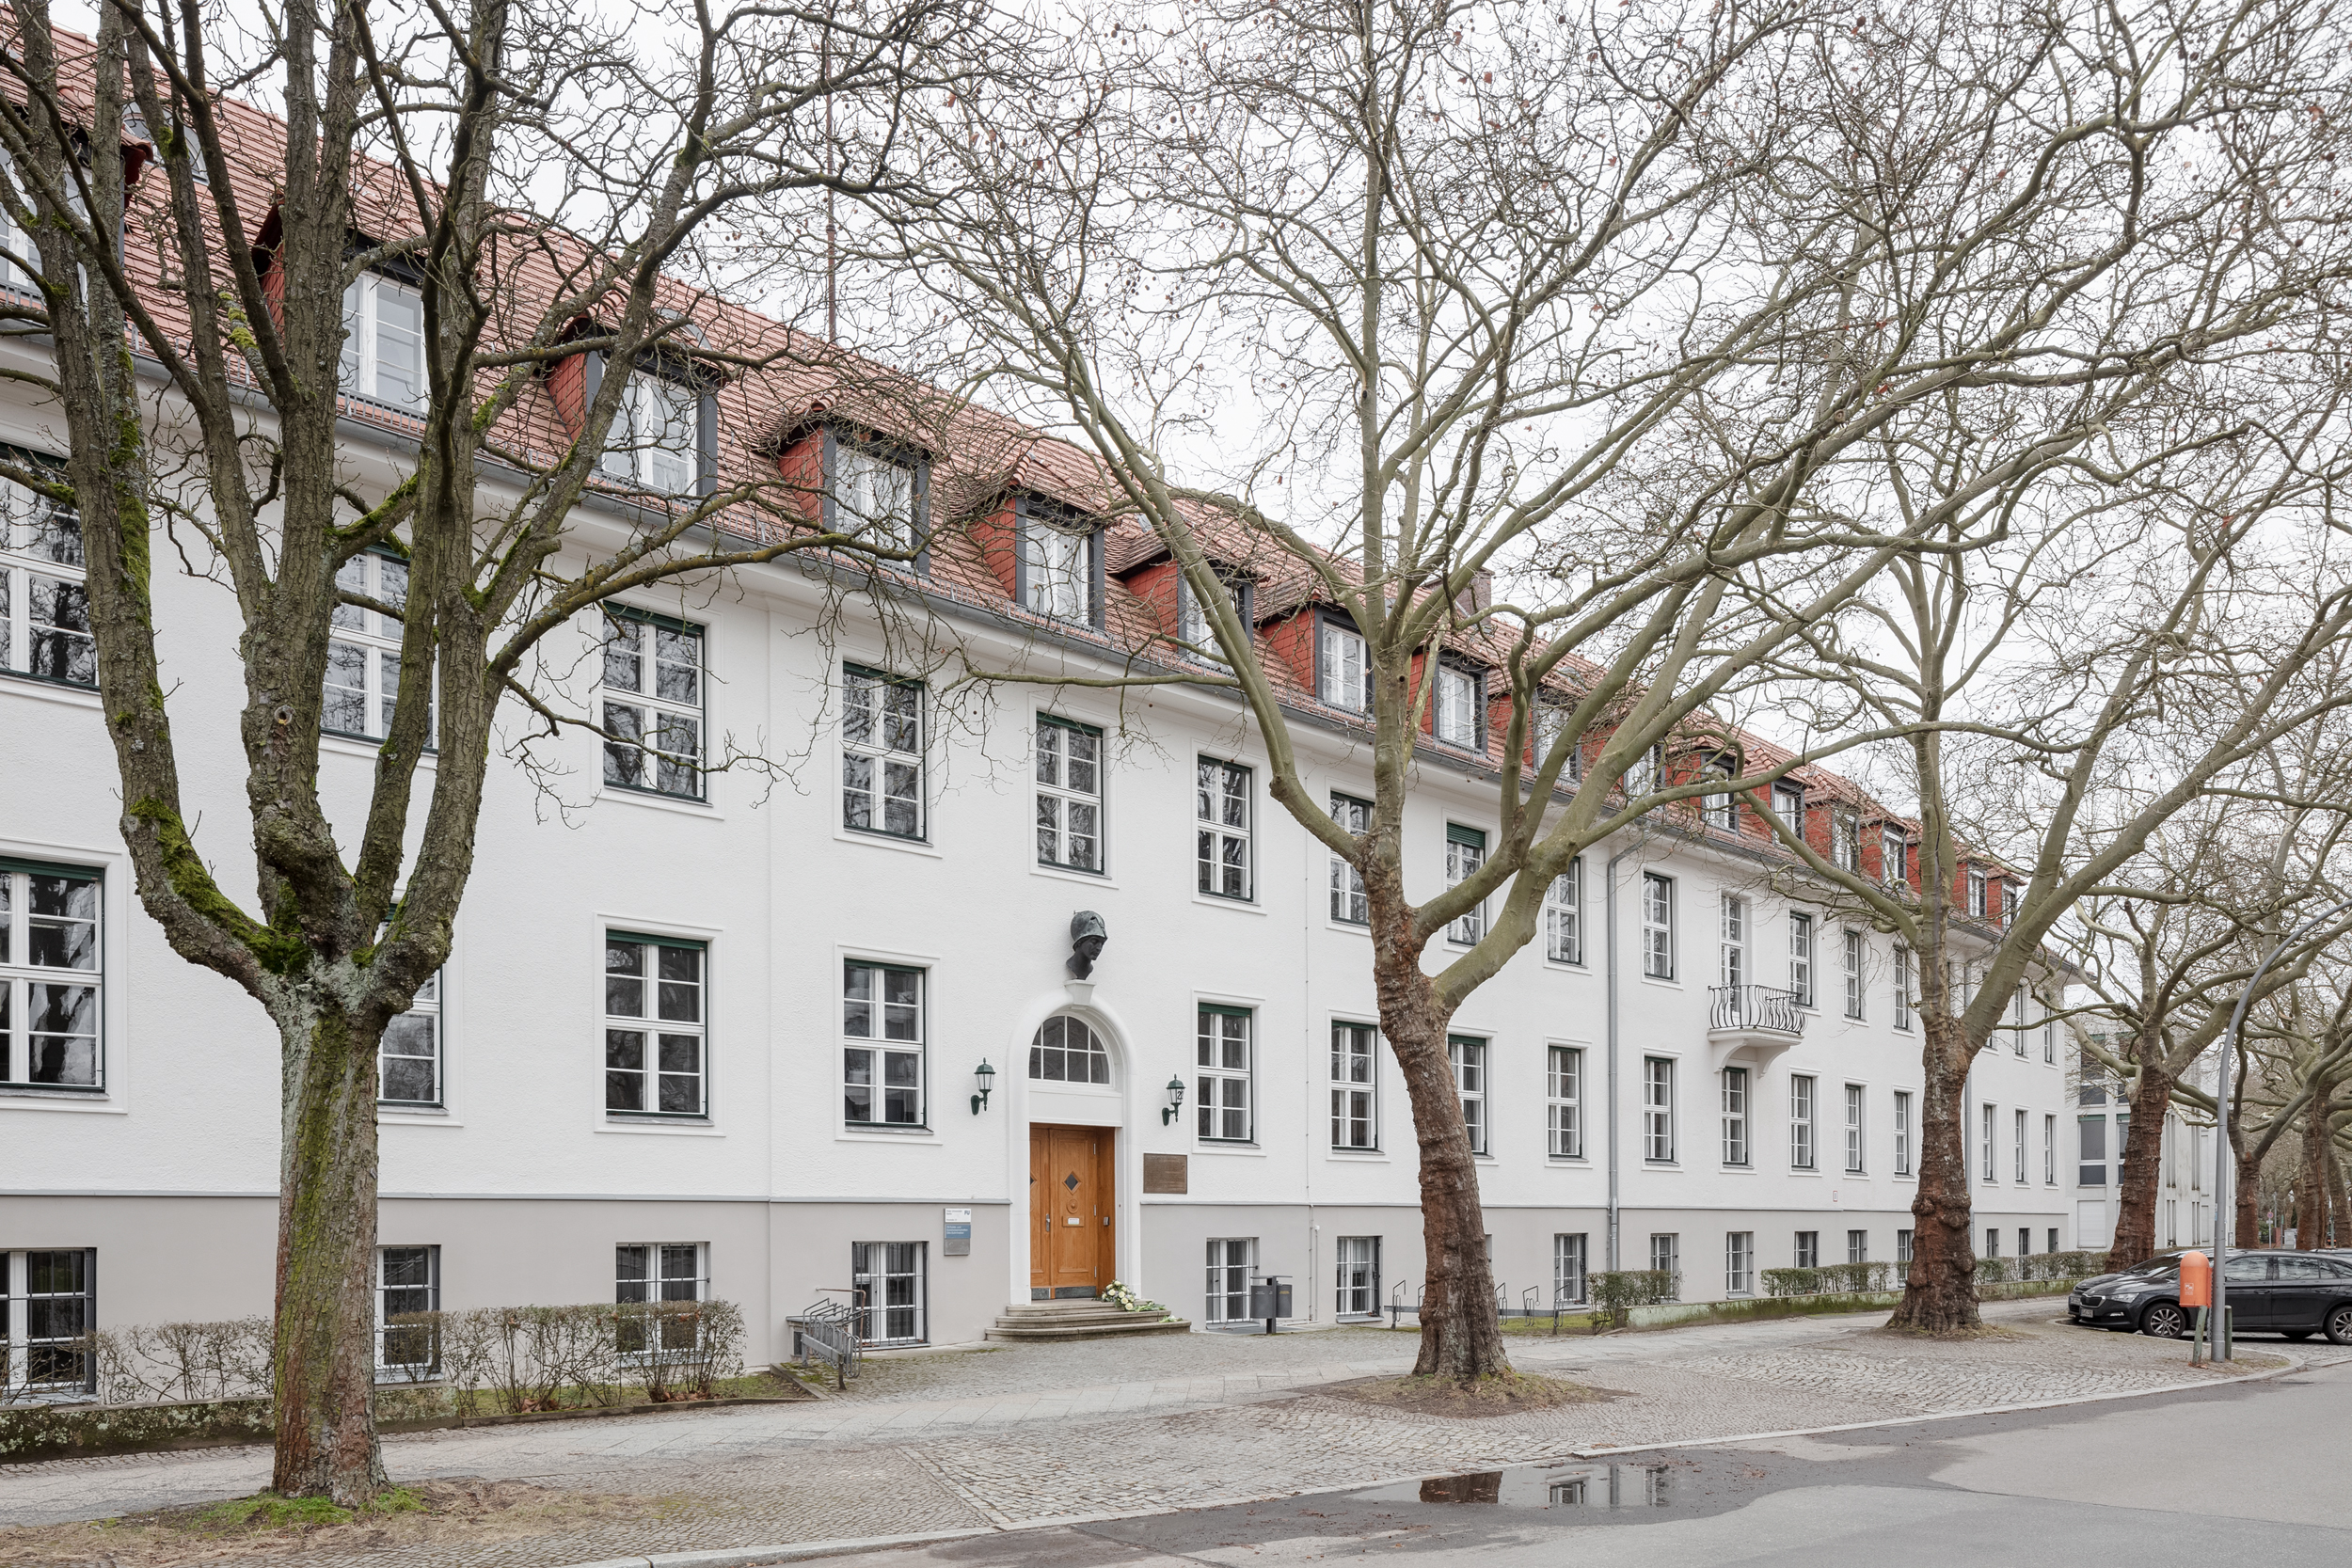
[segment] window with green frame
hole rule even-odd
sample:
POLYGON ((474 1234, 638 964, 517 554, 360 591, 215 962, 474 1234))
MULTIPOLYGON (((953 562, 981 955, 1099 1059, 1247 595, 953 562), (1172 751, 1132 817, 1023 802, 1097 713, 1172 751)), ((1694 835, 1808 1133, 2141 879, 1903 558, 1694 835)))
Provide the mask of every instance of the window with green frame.
POLYGON ((1197 1110, 1199 1135, 1203 1141, 1248 1142, 1254 1137, 1253 1071, 1254 1066, 1253 1016, 1249 1009, 1204 1003, 1198 1007, 1197 1057, 1197 1110))
POLYGON ((98 869, 0 859, 0 1082, 40 1088, 98 1090, 104 1086, 101 1027, 103 964, 103 879, 98 869))
POLYGON ((1095 873, 1104 871, 1103 821, 1103 734, 1099 729, 1040 713, 1035 731, 1035 816, 1039 863, 1095 873))
POLYGON ((924 688, 922 682, 845 663, 842 680, 842 771, 843 827, 852 831, 919 840, 925 836, 924 741, 924 688))
POLYGON ((605 606, 599 722, 605 735, 603 776, 606 785, 696 800, 705 797, 703 739, 706 732, 703 626, 627 606, 605 606))
POLYGON ((707 948, 702 942, 610 929, 605 939, 604 1019, 606 1108, 611 1116, 701 1117, 707 1115, 707 948))

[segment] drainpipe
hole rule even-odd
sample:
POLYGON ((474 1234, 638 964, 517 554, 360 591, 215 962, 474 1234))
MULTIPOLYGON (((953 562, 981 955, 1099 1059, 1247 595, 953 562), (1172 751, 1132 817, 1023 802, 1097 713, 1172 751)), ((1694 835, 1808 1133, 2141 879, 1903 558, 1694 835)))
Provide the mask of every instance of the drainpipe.
POLYGON ((1609 860, 1605 875, 1606 982, 1606 1083, 1607 1211, 1606 1262, 1612 1273, 1619 1269, 1620 1235, 1619 1085, 1618 1056, 1619 1021, 1619 977, 1617 953, 1617 866, 1639 846, 1629 846, 1609 860))

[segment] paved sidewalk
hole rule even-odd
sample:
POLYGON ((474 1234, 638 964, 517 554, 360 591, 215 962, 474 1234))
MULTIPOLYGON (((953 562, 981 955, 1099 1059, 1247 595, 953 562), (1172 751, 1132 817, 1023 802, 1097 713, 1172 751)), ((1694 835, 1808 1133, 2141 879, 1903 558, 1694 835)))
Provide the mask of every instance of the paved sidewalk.
MULTIPOLYGON (((850 1393, 811 1403, 396 1435, 385 1439, 386 1463, 396 1480, 478 1477, 660 1499, 658 1519, 600 1525, 479 1547, 452 1543, 311 1560, 390 1568, 537 1568, 622 1555, 997 1526, 1183 1507, 1550 1458, 1574 1449, 1735 1435, 2148 1389, 2192 1380, 2185 1345, 2055 1326, 2049 1301, 1990 1306, 1986 1316, 2022 1338, 1950 1344, 1876 1335, 1879 1312, 1613 1336, 1513 1338, 1514 1362, 1629 1396, 1510 1418, 1467 1420, 1406 1416, 1314 1393, 1316 1384, 1409 1370, 1412 1338, 1366 1328, 1252 1338, 1201 1334, 1140 1341, 1015 1347, 873 1362, 850 1393)), ((247 1448, 16 1465, 0 1472, 0 1524, 42 1525, 244 1495, 267 1483, 267 1450, 247 1448)), ((0 1560, 22 1559, 0 1531, 0 1560)))

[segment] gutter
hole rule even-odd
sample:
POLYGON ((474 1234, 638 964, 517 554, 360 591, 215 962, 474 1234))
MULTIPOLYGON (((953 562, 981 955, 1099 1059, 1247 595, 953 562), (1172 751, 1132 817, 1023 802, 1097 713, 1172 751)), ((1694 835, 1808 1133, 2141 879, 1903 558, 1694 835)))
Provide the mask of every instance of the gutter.
POLYGON ((1639 847, 1638 843, 1622 849, 1606 863, 1604 895, 1606 939, 1606 1020, 1605 1043, 1607 1108, 1606 1122, 1606 1264, 1611 1273, 1619 1269, 1620 1236, 1619 1068, 1619 981, 1617 927, 1617 866, 1639 847))

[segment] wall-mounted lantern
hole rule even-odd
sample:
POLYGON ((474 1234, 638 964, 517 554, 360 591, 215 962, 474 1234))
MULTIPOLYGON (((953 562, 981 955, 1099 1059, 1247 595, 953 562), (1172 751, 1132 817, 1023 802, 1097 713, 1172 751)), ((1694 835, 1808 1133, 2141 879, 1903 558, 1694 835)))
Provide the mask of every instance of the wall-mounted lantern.
POLYGON ((1168 1125, 1180 1114, 1184 1099, 1184 1087, 1181 1078, 1172 1076, 1166 1088, 1168 1102, 1162 1112, 1163 1126, 1168 1125))
POLYGON ((977 1091, 971 1099, 971 1111, 977 1116, 987 1106, 996 1070, 985 1058, 976 1069, 974 1074, 977 1091))

